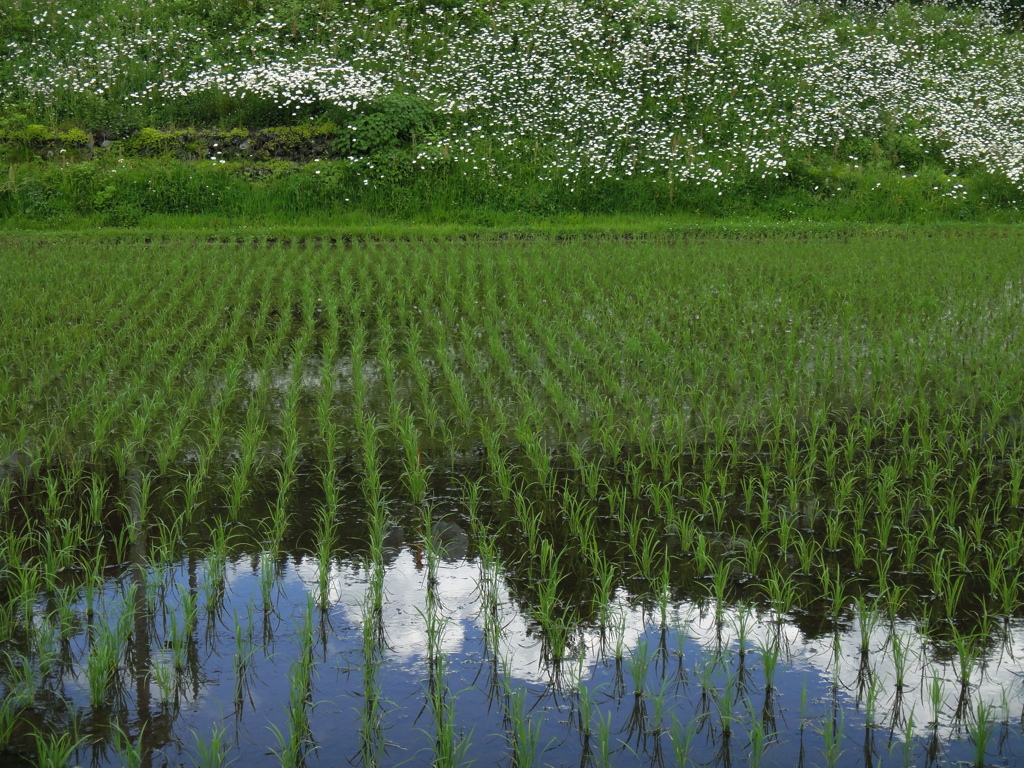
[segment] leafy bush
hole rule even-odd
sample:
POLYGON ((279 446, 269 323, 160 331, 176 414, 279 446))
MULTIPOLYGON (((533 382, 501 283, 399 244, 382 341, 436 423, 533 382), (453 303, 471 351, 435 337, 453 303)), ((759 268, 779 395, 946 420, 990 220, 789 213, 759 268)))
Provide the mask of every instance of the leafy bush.
POLYGON ((345 127, 345 132, 334 141, 335 154, 365 156, 381 154, 392 150, 411 147, 438 128, 439 117, 427 100, 418 96, 400 93, 391 93, 377 98, 346 120, 335 112, 327 113, 345 127))

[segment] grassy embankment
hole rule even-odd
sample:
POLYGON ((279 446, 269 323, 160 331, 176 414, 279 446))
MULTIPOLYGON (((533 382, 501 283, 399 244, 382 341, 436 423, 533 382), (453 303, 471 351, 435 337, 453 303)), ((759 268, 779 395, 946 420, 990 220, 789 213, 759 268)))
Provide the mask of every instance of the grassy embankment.
POLYGON ((514 229, 530 222, 577 231, 623 215, 641 231, 711 219, 833 222, 1017 222, 1024 193, 1024 42, 1016 29, 979 10, 899 5, 884 11, 746 0, 739 2, 442 3, 439 7, 362 3, 236 2, 201 8, 189 3, 93 0, 70 10, 39 0, 18 0, 0 11, 0 157, 7 167, 0 199, 5 228, 22 228, 279 226, 326 221, 364 231, 386 220, 474 229, 514 229))

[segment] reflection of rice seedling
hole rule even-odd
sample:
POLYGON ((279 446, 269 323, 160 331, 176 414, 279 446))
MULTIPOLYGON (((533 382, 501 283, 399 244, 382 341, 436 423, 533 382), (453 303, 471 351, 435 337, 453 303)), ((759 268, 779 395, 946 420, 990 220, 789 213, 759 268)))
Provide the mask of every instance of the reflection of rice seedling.
POLYGON ((895 686, 897 691, 902 691, 906 683, 906 674, 909 661, 909 646, 910 638, 899 632, 894 631, 890 636, 890 640, 891 658, 894 666, 895 686))
POLYGON ((315 545, 315 552, 317 572, 317 585, 316 600, 321 611, 327 611, 332 601, 330 577, 334 551, 338 538, 338 522, 334 514, 335 507, 327 504, 318 509, 315 545))
POLYGON ((277 566, 276 559, 273 553, 269 551, 260 552, 258 567, 258 574, 261 599, 261 605, 264 615, 270 614, 274 607, 274 589, 277 582, 277 566))
POLYGON ((235 641, 235 650, 232 657, 232 662, 235 681, 235 702, 237 711, 241 711, 256 649, 253 639, 254 628, 253 605, 249 603, 247 619, 244 625, 236 612, 233 617, 235 641))

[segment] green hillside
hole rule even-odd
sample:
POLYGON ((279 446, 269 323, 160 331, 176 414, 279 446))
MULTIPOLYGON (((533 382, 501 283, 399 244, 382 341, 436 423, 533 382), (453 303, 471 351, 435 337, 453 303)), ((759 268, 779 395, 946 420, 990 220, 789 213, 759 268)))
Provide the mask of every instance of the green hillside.
POLYGON ((932 5, 878 7, 757 0, 643 0, 639 2, 443 2, 438 5, 341 2, 271 4, 249 0, 200 5, 182 0, 87 0, 71 10, 43 0, 16 0, 0 12, 0 156, 9 167, 0 194, 0 208, 13 223, 94 221, 125 227, 164 214, 220 216, 266 223, 289 221, 296 213, 335 218, 359 214, 431 221, 501 222, 503 217, 625 213, 886 222, 952 220, 1017 221, 1024 191, 1024 45, 1011 7, 954 8, 932 5))

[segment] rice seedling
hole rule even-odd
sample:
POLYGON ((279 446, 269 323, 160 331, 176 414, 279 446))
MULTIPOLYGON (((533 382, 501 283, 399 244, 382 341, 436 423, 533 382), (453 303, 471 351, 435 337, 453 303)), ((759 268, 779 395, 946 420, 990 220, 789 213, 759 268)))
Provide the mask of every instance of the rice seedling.
MULTIPOLYGON (((954 721, 967 725, 982 699, 979 672, 1014 647, 1021 523, 1012 501, 1017 359, 984 339, 1015 316, 1013 239, 980 263, 950 237, 828 241, 838 255, 821 262, 821 242, 661 242, 373 243, 237 246, 242 259, 224 259, 222 244, 160 245, 160 261, 134 244, 81 250, 45 276, 31 263, 12 271, 27 295, 54 296, 52 324, 8 290, 34 334, 0 343, 1 358, 16 371, 2 406, 3 440, 0 475, 10 507, 0 537, 0 622, 11 661, 0 676, 13 701, 47 711, 74 669, 85 699, 91 666, 119 722, 124 708, 151 711, 180 731, 183 699, 243 702, 269 690, 281 717, 269 738, 280 763, 308 762, 315 726, 321 762, 338 738, 311 705, 314 643, 359 690, 360 761, 375 765, 416 744, 404 729, 384 727, 424 702, 435 761, 475 764, 487 746, 468 734, 494 731, 472 685, 453 696, 478 662, 501 702, 500 686, 529 691, 516 738, 523 763, 591 761, 654 763, 670 722, 707 724, 708 744, 684 743, 683 726, 668 731, 673 752, 765 763, 768 744, 825 715, 834 735, 862 703, 868 731, 882 721, 904 731, 903 702, 921 678, 932 729, 942 741, 954 721), (852 692, 829 713, 811 676, 799 724, 775 715, 796 708, 786 644, 800 637, 829 650, 803 658, 852 692), (120 280, 129 285, 167 342, 139 343, 110 299, 93 308, 91 297, 115 294, 120 280), (929 701, 928 681, 947 657, 970 694, 965 706, 929 701), (302 609, 295 666, 274 648, 283 619, 302 609), (125 654, 104 662, 104 631, 125 641, 116 616, 126 615, 134 634, 125 654), (578 712, 580 740, 556 733, 565 692, 578 712), (751 686, 751 647, 764 675, 764 704, 751 686), (406 625, 426 628, 417 650, 408 649, 406 625), (585 664, 604 679, 589 689, 579 681, 585 664), (400 683, 423 658, 426 682, 400 683), (704 610, 692 627, 676 627, 678 615, 704 610), (203 676, 230 656, 234 674, 203 676), (442 551, 442 518, 458 544, 442 551), (251 611, 264 615, 262 654, 251 611), (170 295, 167 280, 190 286, 188 296, 170 295), (998 404, 982 392, 1010 391, 998 404), (928 354, 908 341, 928 338, 928 354)), ((849 758, 845 736, 830 736, 820 763, 849 758)), ((984 748, 987 760, 1007 752, 993 730, 984 748)), ((267 761, 240 738, 239 759, 267 761)), ((174 749, 146 729, 148 748, 174 749)), ((199 754, 187 743, 176 760, 199 754)))
POLYGON ((92 642, 86 661, 85 673, 90 704, 96 709, 107 705, 109 693, 120 662, 123 639, 117 630, 101 623, 97 628, 97 633, 92 642))
POLYGON ((4 701, 9 702, 11 706, 21 709, 29 708, 33 705, 39 688, 42 683, 42 676, 38 667, 32 664, 30 659, 22 655, 13 656, 7 652, 6 657, 7 692, 4 701))
POLYGON ((906 674, 909 662, 909 638, 901 633, 893 632, 890 636, 890 641, 891 657, 894 669, 895 685, 897 692, 901 692, 906 687, 906 674))
POLYGON ((287 717, 287 730, 283 731, 274 724, 268 726, 278 747, 271 750, 283 768, 298 768, 304 765, 307 755, 315 747, 309 722, 309 672, 307 663, 301 657, 293 664, 289 672, 290 694, 286 707, 287 717))
POLYGON ((684 728, 680 722, 675 718, 670 734, 673 752, 676 764, 683 766, 690 764, 693 745, 693 741, 701 726, 701 718, 689 720, 684 728))
POLYGON ((591 756, 595 765, 601 768, 609 768, 613 763, 612 755, 617 751, 612 745, 612 713, 608 712, 603 715, 598 712, 595 732, 596 748, 591 756))
POLYGON ((6 745, 10 744, 18 722, 18 714, 17 710, 18 704, 15 696, 5 696, 0 702, 0 742, 6 745))
POLYGON ((73 756, 86 741, 86 737, 78 735, 74 727, 67 732, 59 735, 49 735, 38 732, 33 733, 36 745, 36 764, 41 768, 65 768, 73 756))
POLYGON ((115 722, 111 726, 112 738, 114 750, 121 763, 122 768, 143 768, 147 755, 144 745, 145 724, 140 725, 134 745, 128 732, 115 722))
POLYGON ((747 760, 751 768, 758 768, 761 764, 767 749, 768 744, 771 738, 771 734, 766 732, 763 720, 758 718, 752 711, 750 720, 748 749, 747 754, 747 760))
POLYGON ((212 728, 208 737, 204 738, 200 733, 193 731, 192 736, 194 741, 196 754, 194 760, 195 768, 223 768, 232 763, 235 759, 227 759, 232 745, 227 740, 227 727, 217 722, 212 728))

